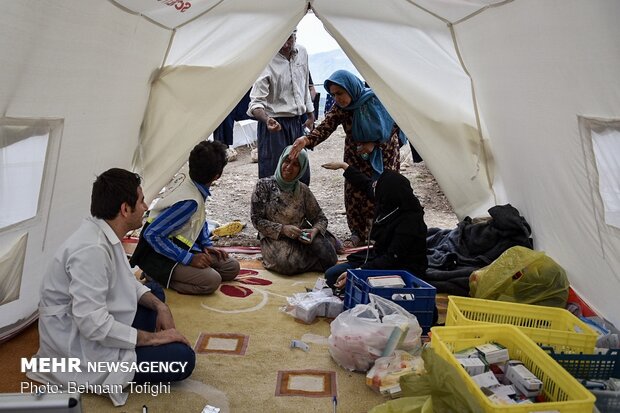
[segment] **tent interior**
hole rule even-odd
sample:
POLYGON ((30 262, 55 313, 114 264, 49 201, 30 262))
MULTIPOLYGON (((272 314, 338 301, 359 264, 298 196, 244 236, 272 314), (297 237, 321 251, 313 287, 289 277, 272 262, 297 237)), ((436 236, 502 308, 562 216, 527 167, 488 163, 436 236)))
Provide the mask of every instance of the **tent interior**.
POLYGON ((294 28, 310 8, 368 82, 427 163, 459 218, 484 215, 491 206, 508 203, 516 207, 532 226, 535 248, 546 252, 565 269, 572 287, 603 317, 620 326, 620 36, 620 2, 613 0, 268 0, 63 0, 25 0, 2 3, 0 49, 0 160, 0 337, 11 336, 36 315, 41 277, 57 246, 72 233, 89 210, 89 195, 94 176, 111 167, 129 168, 143 175, 145 196, 151 201, 185 161, 192 146, 210 134, 245 93, 294 28))

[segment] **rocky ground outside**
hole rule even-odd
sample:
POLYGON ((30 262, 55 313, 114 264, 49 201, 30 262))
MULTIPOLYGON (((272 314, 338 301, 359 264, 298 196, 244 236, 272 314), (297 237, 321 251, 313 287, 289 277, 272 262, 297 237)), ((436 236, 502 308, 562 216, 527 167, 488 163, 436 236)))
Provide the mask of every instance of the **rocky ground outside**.
MULTIPOLYGON (((211 188, 212 195, 207 202, 207 218, 222 224, 236 220, 246 224, 242 232, 234 236, 217 239, 214 244, 221 246, 258 246, 257 233, 250 222, 250 200, 258 175, 258 166, 251 159, 249 146, 236 147, 238 154, 236 160, 229 162, 222 176, 211 188)), ((344 133, 340 127, 331 137, 310 152, 311 178, 311 188, 329 221, 329 230, 341 239, 347 239, 350 234, 347 226, 344 207, 343 191, 344 179, 341 171, 331 171, 320 167, 327 162, 342 160, 344 141, 344 133)), ((425 209, 425 220, 428 227, 455 228, 458 221, 443 193, 423 162, 415 164, 411 162, 411 155, 404 151, 402 155, 403 163, 400 170, 411 182, 415 192, 425 209)))

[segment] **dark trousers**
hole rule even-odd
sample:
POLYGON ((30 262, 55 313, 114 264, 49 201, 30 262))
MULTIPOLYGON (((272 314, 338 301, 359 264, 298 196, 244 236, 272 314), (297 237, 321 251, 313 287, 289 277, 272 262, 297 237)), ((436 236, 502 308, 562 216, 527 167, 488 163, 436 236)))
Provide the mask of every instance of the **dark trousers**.
MULTIPOLYGON (((158 346, 146 346, 136 347, 137 363, 146 362, 187 362, 183 371, 175 372, 166 372, 150 373, 136 372, 133 381, 137 383, 141 383, 150 382, 150 383, 180 381, 190 376, 195 366, 195 354, 193 349, 185 344, 176 342, 158 346)), ((156 312, 140 305, 138 307, 132 326, 137 329, 149 332, 155 332, 156 326, 156 312)), ((150 282, 146 284, 151 290, 151 292, 161 300, 165 302, 165 295, 162 287, 157 282, 150 282)))
POLYGON ((241 100, 226 117, 218 127, 213 131, 214 140, 221 142, 229 146, 233 146, 233 138, 234 122, 242 120, 251 119, 246 113, 250 100, 249 96, 251 89, 249 89, 241 100))

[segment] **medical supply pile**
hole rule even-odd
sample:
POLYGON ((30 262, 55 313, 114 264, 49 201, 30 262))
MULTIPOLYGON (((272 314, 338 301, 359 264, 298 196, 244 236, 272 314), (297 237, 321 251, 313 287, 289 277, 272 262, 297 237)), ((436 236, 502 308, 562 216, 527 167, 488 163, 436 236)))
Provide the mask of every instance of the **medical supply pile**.
POLYGON ((453 354, 459 362, 487 396, 495 403, 504 404, 532 403, 536 401, 535 398, 541 394, 543 383, 518 360, 510 360, 508 350, 499 343, 487 343, 468 348, 453 354))

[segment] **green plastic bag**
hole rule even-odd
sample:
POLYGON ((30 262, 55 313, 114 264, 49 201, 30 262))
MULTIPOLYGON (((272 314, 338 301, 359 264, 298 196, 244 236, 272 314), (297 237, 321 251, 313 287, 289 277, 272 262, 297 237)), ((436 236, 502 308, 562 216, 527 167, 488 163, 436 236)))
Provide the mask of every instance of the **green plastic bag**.
POLYGON ((569 283, 564 269, 544 253, 519 246, 515 246, 507 250, 491 264, 472 273, 470 277, 470 295, 475 298, 504 301, 555 307, 565 308, 568 297, 569 283))
POLYGON ((368 413, 434 413, 433 409, 431 397, 429 394, 424 396, 404 397, 386 402, 371 409, 368 413))
POLYGON ((373 408, 369 413, 473 413, 479 412, 483 409, 477 399, 471 394, 455 369, 460 368, 439 357, 431 347, 425 345, 422 354, 427 374, 423 375, 411 374, 400 377, 400 385, 403 397, 395 400, 389 401, 373 408))

